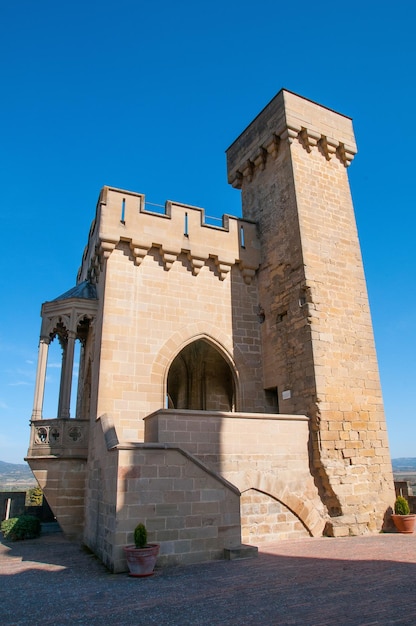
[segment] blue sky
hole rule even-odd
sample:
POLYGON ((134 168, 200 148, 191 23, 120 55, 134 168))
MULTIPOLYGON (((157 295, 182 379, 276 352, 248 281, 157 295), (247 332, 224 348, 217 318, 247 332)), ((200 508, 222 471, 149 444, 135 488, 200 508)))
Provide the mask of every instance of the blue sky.
MULTIPOLYGON (((349 169, 349 173, 369 291, 392 457, 416 456, 416 315, 414 235, 415 173, 413 126, 416 96, 415 5, 410 1, 319 1, 210 2, 117 0, 74 0, 68 2, 21 0, 2 3, 0 25, 1 135, 0 139, 1 225, 0 424, 0 460, 21 463, 28 444, 40 325, 40 305, 73 287, 101 186, 109 185, 145 193, 147 201, 162 204, 168 199, 204 207, 208 215, 240 214, 240 193, 227 185, 224 151, 282 86, 353 118, 359 152, 349 169)), ((59 350, 51 351, 45 417, 54 416, 53 392, 58 382, 59 350)))

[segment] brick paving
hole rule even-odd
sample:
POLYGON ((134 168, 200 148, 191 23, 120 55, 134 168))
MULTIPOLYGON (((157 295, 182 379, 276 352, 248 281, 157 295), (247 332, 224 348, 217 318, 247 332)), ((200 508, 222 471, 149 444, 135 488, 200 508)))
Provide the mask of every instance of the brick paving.
POLYGON ((363 537, 303 539, 269 544, 261 548, 257 559, 234 561, 222 561, 156 571, 153 577, 145 579, 133 579, 124 574, 110 574, 95 557, 78 545, 70 543, 59 533, 42 536, 35 540, 13 543, 2 540, 0 544, 0 622, 2 626, 46 625, 152 625, 264 625, 341 626, 408 625, 416 625, 416 535, 383 534, 363 537))

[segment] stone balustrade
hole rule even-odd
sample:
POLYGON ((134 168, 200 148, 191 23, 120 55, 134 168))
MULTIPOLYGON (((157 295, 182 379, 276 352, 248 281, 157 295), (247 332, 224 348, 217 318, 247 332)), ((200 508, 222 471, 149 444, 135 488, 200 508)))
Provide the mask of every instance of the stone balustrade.
POLYGON ((58 418, 53 419, 31 420, 31 436, 28 457, 47 456, 83 458, 87 458, 89 424, 88 420, 80 419, 58 418))

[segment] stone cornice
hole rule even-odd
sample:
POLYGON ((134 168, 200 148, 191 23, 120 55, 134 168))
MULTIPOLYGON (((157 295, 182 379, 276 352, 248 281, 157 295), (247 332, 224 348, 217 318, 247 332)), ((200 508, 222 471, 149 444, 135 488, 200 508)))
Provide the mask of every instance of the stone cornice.
POLYGON ((235 188, 241 189, 243 178, 250 182, 258 170, 264 170, 268 161, 276 159, 284 143, 291 144, 298 141, 309 154, 314 150, 318 150, 327 161, 335 157, 346 167, 350 165, 356 153, 356 147, 338 141, 309 129, 302 127, 287 126, 278 136, 274 133, 267 137, 260 147, 255 147, 246 160, 236 169, 229 171, 228 176, 228 182, 235 188))
POLYGON ((240 188, 244 179, 250 182, 257 171, 264 169, 269 162, 275 160, 285 145, 297 142, 309 153, 317 150, 328 162, 335 157, 347 168, 357 153, 351 119, 283 89, 253 121, 229 148, 227 152, 228 180, 233 187, 240 188))
MULTIPOLYGON (((240 270, 245 283, 250 285, 259 265, 259 261, 254 263, 245 261, 242 259, 236 259, 234 263, 215 254, 210 254, 205 257, 193 256, 189 250, 183 249, 177 252, 168 250, 161 245, 157 245, 148 247, 135 242, 129 242, 129 246, 135 265, 140 266, 145 258, 149 255, 152 249, 156 248, 159 252, 163 265, 164 271, 169 271, 178 259, 180 255, 185 255, 190 265, 193 276, 197 276, 205 265, 208 265, 210 261, 214 263, 218 277, 221 281, 225 279, 231 271, 232 267, 235 266, 240 270)), ((91 282, 98 282, 99 276, 104 264, 116 246, 108 242, 100 242, 103 244, 97 247, 96 253, 92 258, 89 274, 91 282)))

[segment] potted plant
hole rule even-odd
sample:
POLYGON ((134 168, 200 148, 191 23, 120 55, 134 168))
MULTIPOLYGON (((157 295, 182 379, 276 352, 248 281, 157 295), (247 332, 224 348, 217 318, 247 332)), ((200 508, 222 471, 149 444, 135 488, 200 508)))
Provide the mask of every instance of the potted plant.
POLYGON ((400 533, 404 533, 408 534, 413 533, 415 527, 416 519, 416 515, 410 513, 410 508, 407 500, 402 496, 397 496, 394 506, 394 513, 392 516, 393 521, 396 528, 400 533))
POLYGON ((131 577, 144 577, 153 575, 153 572, 160 547, 159 544, 152 543, 148 544, 147 541, 147 531, 145 525, 139 522, 134 531, 134 545, 125 546, 124 549, 131 577))

